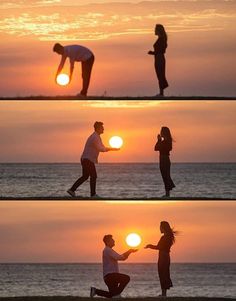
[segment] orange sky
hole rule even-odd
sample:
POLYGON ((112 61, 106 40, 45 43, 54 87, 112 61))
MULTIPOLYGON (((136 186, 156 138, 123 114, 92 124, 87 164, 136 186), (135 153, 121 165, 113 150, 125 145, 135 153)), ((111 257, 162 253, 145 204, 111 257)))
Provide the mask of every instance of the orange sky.
MULTIPOLYGON (((73 81, 68 87, 59 87, 54 82, 54 76, 60 58, 52 51, 52 47, 55 42, 60 42, 65 45, 72 44, 80 44, 85 45, 92 49, 96 57, 90 90, 90 95, 103 95, 106 91, 107 95, 155 95, 157 91, 157 83, 153 65, 153 58, 147 55, 156 39, 153 32, 156 23, 164 23, 170 40, 167 52, 167 75, 170 86, 167 95, 197 95, 236 96, 235 86, 236 70, 231 67, 236 65, 235 51, 236 19, 236 10, 235 1, 207 1, 203 0, 189 1, 158 1, 135 3, 124 1, 115 4, 110 1, 79 1, 79 6, 77 0, 52 0, 48 1, 32 0, 2 0, 0 4, 0 31, 1 47, 0 51, 1 69, 0 96, 39 95, 77 94, 81 89, 80 66, 76 66, 73 81), (100 2, 100 4, 87 4, 91 2, 100 2)), ((68 70, 68 64, 65 69, 68 70)))
POLYGON ((0 223, 0 239, 1 243, 0 254, 0 262, 101 262, 102 236, 109 233, 113 234, 116 241, 116 249, 119 253, 128 250, 124 239, 128 233, 136 231, 142 236, 143 241, 139 252, 130 257, 129 262, 156 262, 156 251, 144 250, 143 246, 147 243, 156 243, 160 237, 159 224, 160 220, 168 220, 180 233, 171 253, 173 262, 235 262, 236 246, 235 242, 232 238, 232 234, 236 232, 235 221, 236 203, 224 201, 174 202, 90 202, 71 202, 67 201, 57 202, 1 202, 0 203, 1 218, 0 223))
POLYGON ((236 142, 235 134, 236 124, 235 120, 236 102, 206 102, 198 101, 156 102, 111 102, 61 102, 18 102, 0 102, 1 113, 0 134, 1 138, 0 143, 0 162, 79 162, 86 138, 93 132, 93 125, 96 120, 104 121, 105 131, 102 137, 104 144, 108 145, 109 138, 114 135, 120 135, 124 140, 124 145, 120 151, 100 154, 100 162, 156 162, 159 154, 153 151, 157 135, 163 125, 169 126, 175 140, 171 157, 173 162, 236 162, 235 146, 236 142))

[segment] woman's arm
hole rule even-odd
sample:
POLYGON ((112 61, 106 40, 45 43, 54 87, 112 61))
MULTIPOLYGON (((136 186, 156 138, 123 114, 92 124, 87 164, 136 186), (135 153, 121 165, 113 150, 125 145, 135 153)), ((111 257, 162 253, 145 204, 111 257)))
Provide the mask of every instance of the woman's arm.
POLYGON ((149 249, 147 248, 151 249, 158 250, 158 246, 156 245, 149 244, 145 246, 145 249, 149 249))
POLYGON ((161 137, 159 134, 157 137, 158 140, 156 144, 155 145, 154 150, 156 151, 160 151, 161 149, 161 141, 162 143, 161 137))

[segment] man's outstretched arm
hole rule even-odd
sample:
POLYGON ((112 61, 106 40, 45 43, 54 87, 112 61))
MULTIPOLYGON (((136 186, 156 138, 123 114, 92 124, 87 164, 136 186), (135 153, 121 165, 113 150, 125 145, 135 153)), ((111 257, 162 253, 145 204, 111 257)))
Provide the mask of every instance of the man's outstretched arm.
POLYGON ((74 67, 74 61, 70 61, 70 78, 69 76, 70 80, 71 81, 73 73, 74 67))
POLYGON ((62 55, 61 60, 56 73, 56 79, 58 75, 59 73, 60 75, 60 73, 63 68, 67 57, 64 55, 62 55))
POLYGON ((133 253, 134 253, 138 251, 138 249, 129 249, 128 251, 122 254, 124 258, 124 260, 126 260, 132 252, 133 253))
POLYGON ((114 258, 112 259, 123 261, 127 259, 131 253, 137 252, 139 250, 135 249, 130 249, 126 252, 122 254, 118 254, 117 252, 112 249, 110 249, 109 252, 110 257, 114 258))

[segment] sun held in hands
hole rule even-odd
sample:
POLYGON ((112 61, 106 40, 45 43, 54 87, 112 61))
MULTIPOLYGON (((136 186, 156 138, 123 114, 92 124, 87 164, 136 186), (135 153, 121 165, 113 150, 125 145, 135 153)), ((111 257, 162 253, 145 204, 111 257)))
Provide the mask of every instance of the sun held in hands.
POLYGON ((121 137, 117 136, 114 136, 109 139, 109 143, 112 148, 121 148, 123 144, 123 139, 121 137))
POLYGON ((56 79, 57 84, 61 85, 62 86, 66 86, 69 82, 69 76, 66 74, 61 73, 61 74, 58 75, 56 79))
POLYGON ((129 234, 128 234, 126 238, 126 242, 129 247, 135 248, 139 246, 141 242, 141 238, 139 234, 135 233, 131 233, 129 234))

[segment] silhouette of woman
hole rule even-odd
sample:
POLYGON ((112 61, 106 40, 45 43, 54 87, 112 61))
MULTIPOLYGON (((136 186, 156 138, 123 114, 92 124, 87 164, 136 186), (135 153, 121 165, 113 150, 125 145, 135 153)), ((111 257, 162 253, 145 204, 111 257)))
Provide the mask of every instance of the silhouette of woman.
POLYGON ((164 183, 165 187, 165 195, 162 197, 169 197, 170 195, 170 190, 172 190, 175 186, 175 185, 171 178, 170 173, 170 168, 171 164, 169 156, 169 154, 172 149, 172 142, 173 140, 170 131, 168 127, 162 127, 161 130, 160 134, 158 134, 157 138, 158 140, 155 146, 154 150, 160 152, 159 166, 164 183))
POLYGON ((160 232, 164 234, 160 239, 157 245, 148 244, 145 248, 151 248, 149 249, 159 250, 158 265, 158 272, 161 286, 162 292, 161 296, 165 297, 166 295, 167 289, 170 289, 173 285, 170 276, 170 249, 174 243, 175 241, 175 235, 178 233, 172 229, 167 221, 161 221, 160 226, 160 232))
POLYGON ((154 62, 155 69, 159 84, 160 93, 155 96, 164 96, 164 89, 168 88, 168 83, 166 79, 165 71, 166 67, 165 54, 164 56, 167 46, 167 35, 165 31, 164 26, 160 24, 157 24, 155 28, 155 35, 159 37, 153 46, 154 47, 154 51, 149 51, 148 54, 150 55, 154 55, 155 61, 154 59, 155 64, 154 62))

